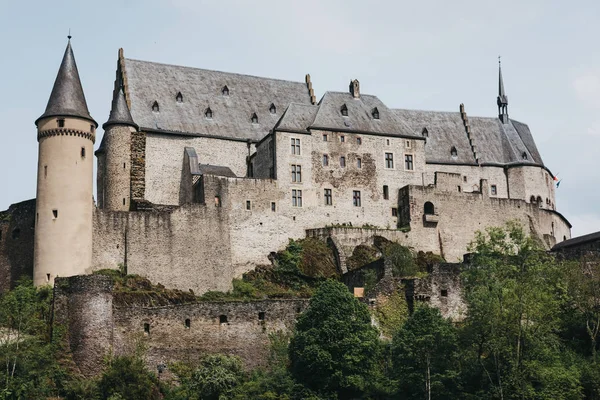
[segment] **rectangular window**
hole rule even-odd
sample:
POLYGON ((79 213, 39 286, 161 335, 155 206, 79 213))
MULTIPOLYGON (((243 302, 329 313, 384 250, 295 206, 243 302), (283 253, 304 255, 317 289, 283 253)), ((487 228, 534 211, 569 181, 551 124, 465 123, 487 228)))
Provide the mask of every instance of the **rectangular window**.
POLYGON ((411 142, 410 140, 406 140, 406 148, 410 149, 411 147, 411 142))
POLYGON ((405 156, 405 169, 408 170, 413 170, 413 155, 408 154, 406 155, 405 156))
POLYGON ((359 137, 357 137, 356 140, 357 144, 360 145, 362 144, 362 139, 359 137))
POLYGON ((275 202, 271 202, 271 211, 274 212, 276 211, 276 204, 275 202))
POLYGON ((291 138, 291 154, 296 155, 300 155, 300 139, 291 138))
POLYGON ((361 192, 359 191, 353 191, 353 205, 357 207, 361 207, 361 192))
POLYGON ((332 190, 330 189, 324 189, 324 195, 325 205, 332 205, 332 190))
POLYGON ((397 217, 398 215, 398 209, 396 208, 392 208, 392 215, 393 217, 397 217))
POLYGON ((327 154, 324 154, 323 157, 322 162, 323 166, 328 166, 329 164, 329 158, 327 154))
POLYGON ((246 202, 246 210, 251 210, 251 202, 252 201, 248 200, 246 202))
POLYGON ((497 195, 497 186, 495 185, 491 185, 491 194, 493 195, 497 195))
POLYGON ((292 190, 292 205, 295 207, 302 207, 302 190, 292 190))
POLYGON ((340 142, 343 142, 341 143, 345 142, 345 137, 346 136, 342 135, 340 137, 340 142))
POLYGON ((57 120, 58 122, 58 127, 61 128, 65 126, 65 120, 63 119, 59 119, 57 120))
POLYGON ((346 160, 344 156, 341 156, 340 159, 340 165, 342 168, 346 166, 346 160))
POLYGON ((391 169, 395 168, 394 167, 393 160, 393 153, 385 153, 385 164, 386 168, 391 169))
POLYGON ((301 182, 301 165, 292 165, 292 182, 296 182, 297 183, 301 182))
POLYGON ((216 207, 220 207, 222 206, 221 202, 221 198, 219 196, 215 196, 215 205, 216 207))
POLYGON ((56 219, 58 218, 58 211, 57 209, 53 209, 52 211, 53 215, 53 218, 56 219))
POLYGON ((81 157, 84 158, 85 158, 86 154, 86 152, 85 147, 81 147, 81 157))
POLYGON ((357 158, 357 168, 360 168, 358 169, 362 168, 362 162, 361 158, 357 158))
POLYGON ((323 137, 323 141, 326 142, 328 141, 328 136, 327 134, 323 134, 322 137, 323 137))
POLYGON ((389 189, 387 185, 384 185, 383 188, 383 198, 386 200, 390 199, 389 198, 389 189))

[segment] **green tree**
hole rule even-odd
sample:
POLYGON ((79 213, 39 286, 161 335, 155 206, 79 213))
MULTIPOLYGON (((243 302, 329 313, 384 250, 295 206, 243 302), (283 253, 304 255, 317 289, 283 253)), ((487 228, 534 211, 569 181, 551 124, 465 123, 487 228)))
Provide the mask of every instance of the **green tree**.
POLYGON ((107 367, 102 374, 98 383, 98 388, 102 399, 121 399, 125 400, 152 399, 160 399, 161 397, 156 376, 147 369, 142 358, 137 355, 132 356, 118 356, 113 358, 108 361, 107 367))
POLYGON ((300 383, 322 394, 329 395, 335 392, 341 398, 351 398, 365 393, 375 374, 380 346, 377 331, 371 324, 371 320, 367 306, 359 302, 342 283, 329 280, 321 285, 312 299, 308 308, 298 319, 295 334, 290 343, 289 350, 292 374, 300 383))
POLYGON ((217 354, 215 355, 210 355, 203 359, 193 373, 191 378, 190 385, 191 392, 199 399, 206 400, 213 400, 226 399, 243 380, 243 370, 241 360, 237 357, 217 354))
POLYGON ((451 322, 443 318, 439 310, 425 305, 417 308, 393 338, 392 354, 394 376, 399 382, 399 392, 404 398, 413 399, 452 398, 457 383, 458 369, 458 350, 457 333, 451 322))
POLYGON ((468 366, 466 373, 467 390, 483 398, 495 398, 506 399, 579 398, 581 390, 578 378, 578 370, 573 364, 557 333, 561 327, 560 312, 565 299, 563 285, 564 272, 554 258, 543 251, 523 230, 522 226, 514 221, 501 228, 488 228, 485 233, 478 232, 471 248, 475 252, 472 262, 466 266, 463 275, 464 291, 469 310, 463 331, 464 349, 464 364, 468 366))

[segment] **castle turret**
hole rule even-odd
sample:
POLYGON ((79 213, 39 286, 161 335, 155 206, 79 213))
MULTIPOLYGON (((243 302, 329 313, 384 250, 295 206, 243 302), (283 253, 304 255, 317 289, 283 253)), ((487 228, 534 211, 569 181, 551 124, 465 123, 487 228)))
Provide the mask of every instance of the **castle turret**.
POLYGON ((499 58, 499 93, 497 98, 497 102, 499 118, 502 122, 502 123, 506 124, 509 122, 508 115, 508 99, 505 93, 504 87, 501 66, 501 62, 499 58))
POLYGON ((103 126, 105 131, 101 148, 98 153, 99 167, 103 169, 98 176, 102 176, 102 182, 99 182, 99 189, 100 205, 103 209, 122 211, 130 210, 131 189, 130 182, 131 160, 131 133, 137 131, 138 127, 134 122, 127 104, 122 86, 115 90, 109 119, 103 126))
POLYGON ((44 114, 35 121, 38 131, 38 143, 39 141, 36 217, 34 245, 34 281, 35 285, 52 284, 56 276, 68 276, 89 273, 91 269, 92 254, 93 172, 93 149, 97 125, 89 113, 79 76, 69 37, 69 41, 61 64, 44 114))

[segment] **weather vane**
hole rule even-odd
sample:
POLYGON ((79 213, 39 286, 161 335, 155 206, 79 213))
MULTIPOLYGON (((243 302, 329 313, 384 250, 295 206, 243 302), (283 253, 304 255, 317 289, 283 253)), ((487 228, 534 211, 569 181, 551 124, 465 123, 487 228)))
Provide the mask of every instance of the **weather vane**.
POLYGON ((71 34, 70 30, 71 31, 69 27, 68 39, 70 40, 72 38, 71 34))
POLYGON ((501 55, 499 55, 498 58, 499 64, 501 64, 501 55))

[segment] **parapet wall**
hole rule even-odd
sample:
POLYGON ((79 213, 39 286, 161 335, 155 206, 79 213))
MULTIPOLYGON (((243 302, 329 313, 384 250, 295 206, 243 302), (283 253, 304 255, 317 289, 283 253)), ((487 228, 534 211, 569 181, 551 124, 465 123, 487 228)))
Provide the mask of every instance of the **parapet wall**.
POLYGON ((17 281, 22 277, 27 277, 31 278, 33 275, 33 257, 36 201, 34 199, 11 205, 7 211, 0 212, 0 293, 14 287, 17 281))

